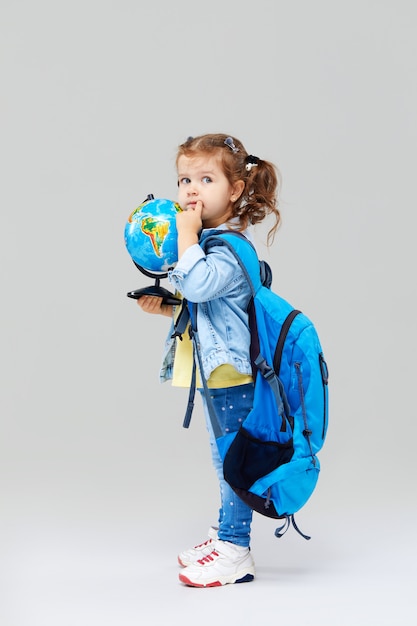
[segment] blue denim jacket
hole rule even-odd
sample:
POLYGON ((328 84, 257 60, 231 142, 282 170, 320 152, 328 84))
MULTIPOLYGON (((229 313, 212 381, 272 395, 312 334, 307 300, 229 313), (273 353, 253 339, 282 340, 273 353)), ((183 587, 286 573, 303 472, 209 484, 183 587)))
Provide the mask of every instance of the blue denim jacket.
MULTIPOLYGON (((227 247, 222 245, 210 247, 209 254, 205 254, 198 243, 187 249, 174 269, 169 272, 168 280, 187 300, 198 304, 197 321, 204 373, 207 380, 214 368, 227 363, 232 365, 242 374, 252 374, 249 351, 250 339, 246 309, 251 295, 250 287, 240 267, 233 254, 227 247)), ((161 383, 172 378, 176 340, 171 338, 173 327, 173 322, 166 341, 160 376, 161 383)), ((201 236, 200 242, 212 233, 214 229, 205 229, 201 236)))

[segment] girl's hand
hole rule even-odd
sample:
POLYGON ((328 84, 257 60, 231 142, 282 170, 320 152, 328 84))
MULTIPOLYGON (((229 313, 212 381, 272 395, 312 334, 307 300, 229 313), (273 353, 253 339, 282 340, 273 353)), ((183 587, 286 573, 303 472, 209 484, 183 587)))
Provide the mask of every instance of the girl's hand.
POLYGON ((176 221, 177 229, 179 234, 192 233, 198 235, 202 227, 202 201, 197 201, 194 208, 189 208, 186 210, 177 213, 176 217, 176 221))
POLYGON ((195 207, 179 212, 176 216, 176 223, 178 234, 178 254, 180 259, 185 250, 198 242, 198 235, 202 227, 202 202, 197 200, 195 207))
POLYGON ((137 304, 141 307, 144 312, 152 314, 158 314, 166 316, 171 318, 173 311, 173 306, 171 305, 163 304, 163 300, 162 297, 146 295, 144 295, 137 300, 137 304))

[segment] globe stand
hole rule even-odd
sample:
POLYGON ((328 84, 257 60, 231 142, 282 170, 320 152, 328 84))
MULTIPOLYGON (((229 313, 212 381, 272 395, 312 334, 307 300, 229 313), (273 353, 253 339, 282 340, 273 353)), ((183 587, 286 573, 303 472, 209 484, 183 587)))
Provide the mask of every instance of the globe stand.
POLYGON ((136 267, 145 275, 155 280, 155 284, 150 286, 128 292, 126 296, 134 299, 138 299, 144 295, 156 296, 162 298, 162 304, 173 305, 177 305, 181 303, 180 299, 176 297, 169 291, 160 285, 160 280, 167 277, 168 273, 158 274, 150 272, 133 261, 136 267))

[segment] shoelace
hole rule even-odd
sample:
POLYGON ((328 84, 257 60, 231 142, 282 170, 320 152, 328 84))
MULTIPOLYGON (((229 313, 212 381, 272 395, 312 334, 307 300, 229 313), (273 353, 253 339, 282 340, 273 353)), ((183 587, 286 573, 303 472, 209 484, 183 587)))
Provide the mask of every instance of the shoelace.
POLYGON ((197 561, 199 563, 202 565, 206 565, 206 564, 214 561, 215 559, 215 557, 219 557, 219 553, 215 550, 213 550, 210 554, 197 561))

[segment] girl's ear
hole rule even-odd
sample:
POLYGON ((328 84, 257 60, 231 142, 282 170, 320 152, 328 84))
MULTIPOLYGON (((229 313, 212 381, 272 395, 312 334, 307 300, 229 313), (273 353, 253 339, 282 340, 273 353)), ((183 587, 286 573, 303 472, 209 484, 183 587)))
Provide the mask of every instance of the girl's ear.
POLYGON ((234 202, 239 199, 239 198, 243 192, 245 185, 244 181, 243 180, 239 180, 234 183, 234 184, 232 188, 231 200, 234 202))

